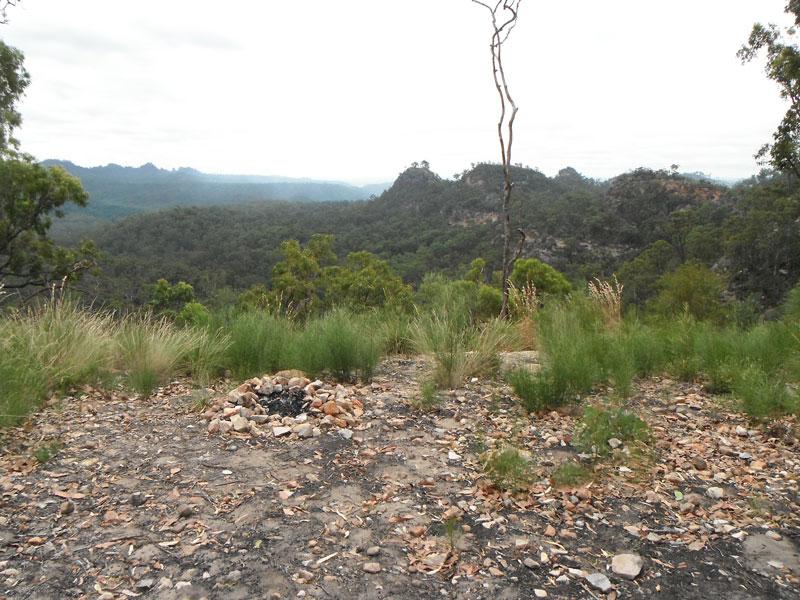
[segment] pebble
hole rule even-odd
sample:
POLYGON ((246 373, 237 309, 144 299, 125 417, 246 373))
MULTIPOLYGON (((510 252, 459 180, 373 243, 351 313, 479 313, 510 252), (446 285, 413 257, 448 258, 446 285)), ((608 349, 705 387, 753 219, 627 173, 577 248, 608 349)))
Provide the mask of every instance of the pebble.
POLYGON ((449 451, 448 452, 448 460, 456 462, 460 461, 462 457, 457 453, 451 450, 449 451))
POLYGON ((538 598, 543 598, 547 597, 547 593, 544 589, 535 588, 534 591, 534 595, 538 598))
POLYGON ((747 437, 749 434, 747 429, 741 426, 737 426, 735 431, 737 435, 743 437, 747 437))
POLYGON ((339 435, 343 438, 347 440, 351 439, 353 435, 353 431, 349 429, 345 428, 338 430, 339 435))
POLYGON ((623 442, 617 438, 610 438, 607 443, 612 449, 616 449, 622 446, 623 442))
POLYGON ((773 540, 778 541, 782 540, 782 536, 778 533, 772 530, 769 530, 765 533, 766 537, 767 537, 773 540))
POLYGON ((625 579, 632 580, 640 575, 644 562, 642 557, 637 554, 624 553, 616 555, 612 558, 611 566, 614 573, 619 576, 625 579))
POLYGON ((692 462, 695 469, 699 471, 703 471, 707 470, 708 466, 706 461, 699 457, 695 457, 692 462))
POLYGON ((724 497, 724 490, 719 487, 711 487, 707 489, 706 493, 708 497, 718 500, 724 497))
POLYGON ((143 505, 146 501, 146 495, 140 492, 135 492, 130 495, 129 502, 132 506, 139 506, 143 505))
POLYGON ((193 514, 194 510, 191 505, 181 505, 178 510, 178 518, 188 518, 193 514))
POLYGON ((376 574, 381 571, 381 565, 376 562, 367 562, 362 565, 362 570, 367 573, 376 574))
POLYGON ((380 552, 380 547, 378 546, 370 546, 366 551, 366 555, 372 557, 378 555, 380 552))
POLYGON ((540 565, 536 561, 529 557, 526 557, 523 562, 524 566, 525 566, 530 569, 534 569, 540 565))
POLYGON ((597 572, 586 575, 585 580, 594 588, 604 593, 610 590, 612 586, 610 581, 606 575, 602 573, 597 572))
POLYGON ((148 590, 154 586, 155 582, 153 578, 143 578, 137 582, 136 587, 139 590, 148 590))
POLYGON ((303 423, 305 424, 298 425, 293 428, 293 431, 301 438, 308 438, 313 436, 313 429, 314 429, 312 425, 308 423, 303 423))
POLYGON ((277 426, 272 428, 273 436, 278 437, 288 434, 292 432, 292 428, 287 426, 277 426))
POLYGON ((60 514, 64 515, 68 515, 75 511, 75 504, 68 500, 61 503, 59 510, 60 514))

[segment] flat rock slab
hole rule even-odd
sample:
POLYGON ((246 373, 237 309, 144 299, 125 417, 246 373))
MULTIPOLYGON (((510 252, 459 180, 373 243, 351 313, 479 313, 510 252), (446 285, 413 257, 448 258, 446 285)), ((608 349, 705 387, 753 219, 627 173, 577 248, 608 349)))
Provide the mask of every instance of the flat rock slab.
POLYGON ((743 548, 747 566, 754 570, 769 576, 776 573, 775 565, 779 564, 795 573, 800 575, 800 548, 792 541, 784 537, 779 540, 772 539, 763 534, 757 534, 748 537, 744 542, 743 548))

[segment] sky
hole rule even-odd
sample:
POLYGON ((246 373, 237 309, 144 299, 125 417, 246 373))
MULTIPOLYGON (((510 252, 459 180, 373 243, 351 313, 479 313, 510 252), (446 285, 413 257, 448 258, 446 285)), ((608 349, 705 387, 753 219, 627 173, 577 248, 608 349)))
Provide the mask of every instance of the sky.
MULTIPOLYGON (((0 30, 1 39, 23 51, 32 82, 21 105, 24 123, 18 134, 23 149, 39 158, 67 159, 85 167, 113 163, 135 166, 151 162, 163 168, 193 167, 209 173, 280 175, 366 183, 391 180, 414 161, 428 160, 436 173, 449 178, 476 162, 500 160, 495 127, 499 102, 491 79, 488 11, 467 0, 306 0, 302 2, 234 0, 21 0, 0 30)), ((509 85, 519 107, 512 160, 553 175, 567 165, 590 177, 607 178, 638 167, 665 168, 677 163, 682 171, 701 171, 718 178, 743 178, 759 171, 753 155, 768 140, 786 109, 776 85, 765 77, 761 60, 744 66, 735 56, 756 21, 788 24, 783 0, 673 0, 669 2, 634 0, 522 0, 518 26, 508 40, 505 57, 509 85)))

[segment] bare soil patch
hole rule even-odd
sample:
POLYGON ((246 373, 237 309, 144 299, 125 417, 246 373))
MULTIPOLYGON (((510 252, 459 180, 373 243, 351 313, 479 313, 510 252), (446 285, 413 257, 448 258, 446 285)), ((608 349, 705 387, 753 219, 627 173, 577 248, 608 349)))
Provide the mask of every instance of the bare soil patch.
POLYGON ((640 383, 627 405, 648 422, 654 437, 645 447, 620 447, 593 468, 590 482, 554 489, 548 477, 563 461, 584 461, 571 443, 577 416, 564 412, 528 417, 521 413, 504 386, 480 380, 450 394, 437 412, 419 413, 410 408, 424 364, 411 358, 384 361, 373 383, 359 387, 365 411, 349 440, 332 428, 315 437, 209 433, 186 384, 175 383, 147 400, 94 390, 49 406, 22 428, 5 431, 0 467, 0 597, 25 598, 373 598, 561 598, 800 598, 799 505, 800 457, 792 419, 757 428, 697 387, 665 380, 640 383), (499 492, 483 473, 484 451, 509 443, 528 451, 534 464, 535 480, 523 493, 499 492), (644 559, 641 573, 631 581, 610 570, 613 555, 633 552, 644 559), (605 593, 592 586, 587 576, 603 573, 611 586, 605 593), (41 464, 32 455, 48 447, 54 456, 41 464))

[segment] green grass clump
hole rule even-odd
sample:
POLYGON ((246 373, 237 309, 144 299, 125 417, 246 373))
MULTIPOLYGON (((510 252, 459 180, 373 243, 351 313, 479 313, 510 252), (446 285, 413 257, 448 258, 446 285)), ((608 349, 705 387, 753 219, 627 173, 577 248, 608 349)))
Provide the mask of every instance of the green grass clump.
POLYGON ((446 312, 433 311, 419 315, 411 330, 414 347, 420 353, 430 355, 434 361, 433 379, 439 387, 443 389, 460 387, 467 377, 485 375, 497 372, 499 365, 499 351, 513 343, 513 327, 508 323, 495 318, 480 325, 473 325, 459 314, 453 315, 446 312))
POLYGON ((555 387, 562 382, 555 380, 549 373, 539 374, 533 374, 529 369, 519 368, 508 373, 506 377, 516 394, 521 400, 527 412, 534 413, 552 409, 567 403, 569 399, 568 390, 563 387, 555 387))
POLYGON ((230 369, 235 378, 240 379, 271 373, 294 366, 294 344, 296 336, 296 326, 291 320, 261 311, 249 311, 236 314, 221 322, 215 322, 215 326, 221 329, 229 340, 224 356, 224 366, 230 369))
POLYGON ((616 409, 606 409, 587 406, 584 410, 584 414, 576 429, 575 443, 576 447, 583 451, 604 455, 611 451, 607 441, 612 438, 616 438, 624 442, 643 441, 649 439, 649 429, 646 423, 636 415, 620 408, 616 409))
POLYGON ((158 386, 167 382, 177 371, 179 367, 186 365, 191 354, 201 343, 202 335, 196 331, 189 329, 179 329, 163 318, 158 320, 146 315, 128 318, 122 325, 118 335, 118 341, 121 365, 126 373, 127 384, 135 391, 143 395, 148 395, 158 386))
POLYGON ((513 491, 525 488, 531 481, 533 477, 532 463, 516 448, 509 446, 491 453, 485 461, 484 470, 494 486, 501 490, 513 491))
POLYGON ((565 461, 558 466, 551 474, 551 479, 554 486, 558 487, 575 486, 591 479, 593 474, 589 468, 573 461, 565 461))
POLYGON ((436 383, 430 380, 424 380, 420 385, 420 395, 413 400, 413 405, 420 410, 425 411, 434 411, 440 406, 442 400, 436 383))
POLYGON ((207 327, 203 327, 195 330, 197 334, 196 342, 190 351, 187 358, 190 372, 196 384, 206 386, 217 376, 222 372, 226 365, 227 352, 231 344, 231 338, 221 330, 215 330, 207 327))
POLYGON ((55 457, 62 447, 61 443, 57 441, 38 447, 33 453, 34 458, 36 459, 38 463, 43 464, 55 457))
POLYGON ((308 322, 296 342, 295 350, 296 356, 295 362, 298 367, 310 374, 317 376, 327 372, 340 381, 349 381, 355 378, 370 379, 380 358, 380 343, 375 333, 361 317, 345 309, 336 309, 327 314, 308 322))
POLYGON ((748 367, 738 374, 733 385, 733 392, 740 400, 744 411, 755 420, 764 420, 786 414, 797 413, 800 408, 800 401, 796 392, 790 391, 785 382, 779 378, 772 377, 757 367, 748 367))

